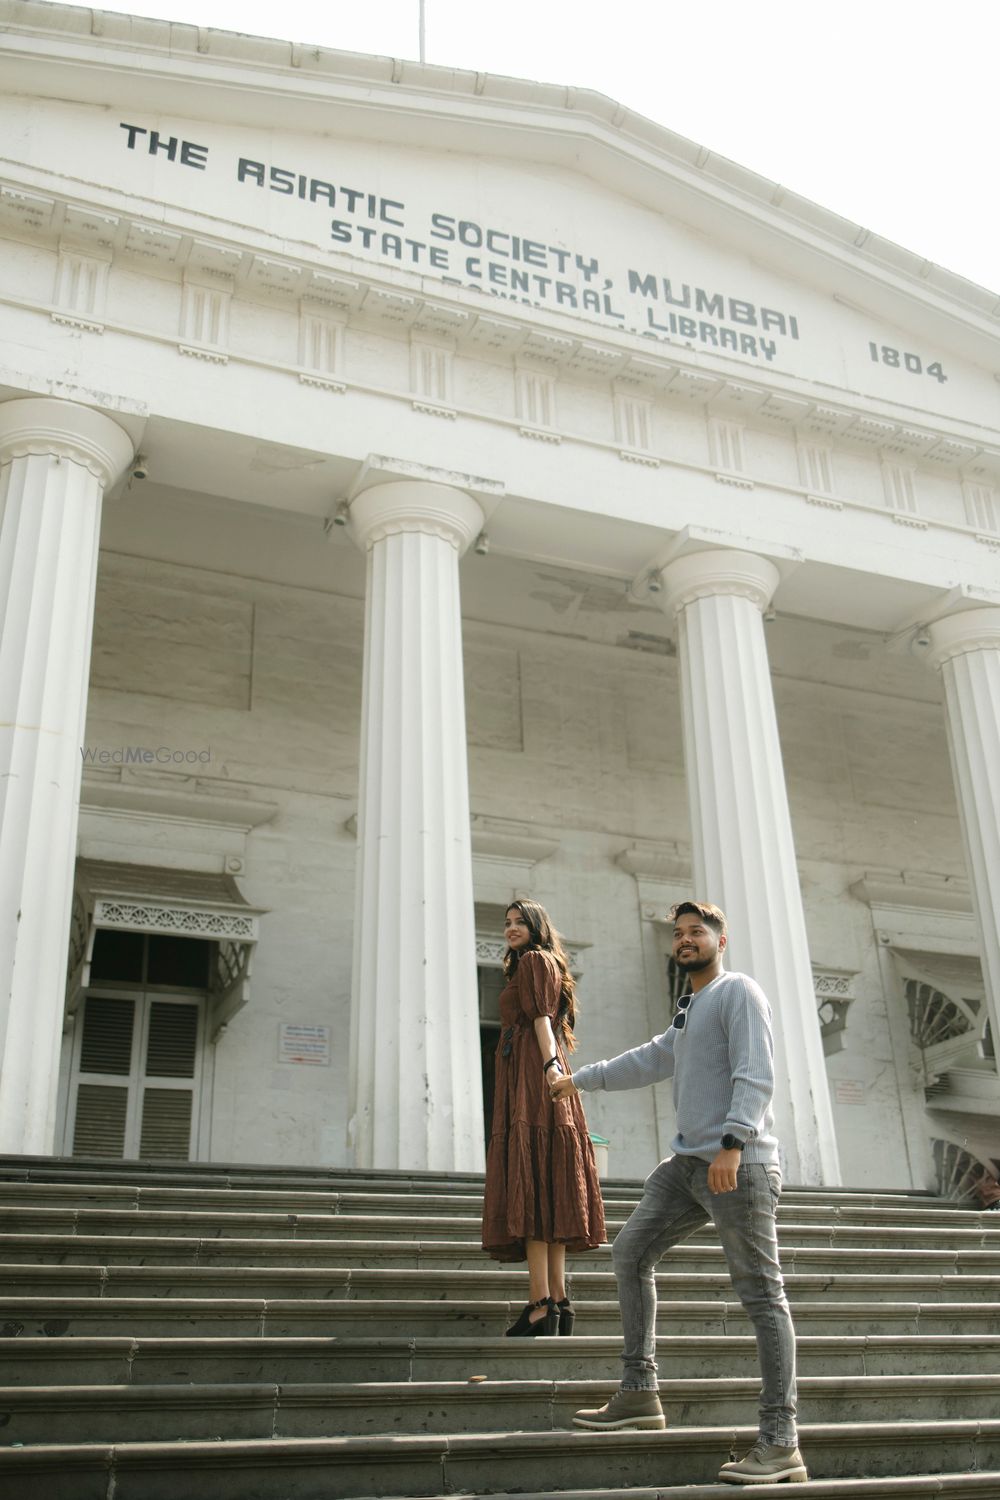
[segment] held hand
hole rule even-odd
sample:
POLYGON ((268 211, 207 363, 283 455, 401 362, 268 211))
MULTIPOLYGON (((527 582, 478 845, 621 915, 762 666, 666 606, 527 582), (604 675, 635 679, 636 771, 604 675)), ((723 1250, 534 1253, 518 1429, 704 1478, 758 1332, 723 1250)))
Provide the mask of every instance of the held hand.
POLYGON ((549 1084, 550 1096, 553 1101, 571 1097, 579 1092, 571 1076, 561 1074, 557 1069, 553 1067, 546 1076, 549 1084))
POLYGON ((737 1186, 737 1174, 742 1155, 738 1149, 724 1150, 719 1151, 709 1167, 708 1182, 709 1191, 714 1194, 734 1191, 737 1186))

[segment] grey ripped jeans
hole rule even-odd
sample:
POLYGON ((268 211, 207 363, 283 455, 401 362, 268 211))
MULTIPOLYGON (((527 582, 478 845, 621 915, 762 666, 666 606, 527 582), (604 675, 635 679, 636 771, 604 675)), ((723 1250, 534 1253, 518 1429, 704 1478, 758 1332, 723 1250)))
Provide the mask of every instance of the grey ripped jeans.
POLYGON ((643 1198, 614 1241, 613 1255, 624 1333, 622 1389, 657 1389, 655 1354, 656 1308, 655 1266, 665 1251, 711 1219, 718 1231, 734 1288, 754 1327, 762 1380, 760 1403, 760 1437, 768 1443, 790 1446, 797 1442, 795 1418, 796 1404, 795 1338, 779 1265, 775 1220, 781 1181, 778 1167, 751 1163, 740 1164, 736 1191, 711 1195, 707 1186, 708 1161, 680 1154, 662 1162, 646 1180, 643 1198))

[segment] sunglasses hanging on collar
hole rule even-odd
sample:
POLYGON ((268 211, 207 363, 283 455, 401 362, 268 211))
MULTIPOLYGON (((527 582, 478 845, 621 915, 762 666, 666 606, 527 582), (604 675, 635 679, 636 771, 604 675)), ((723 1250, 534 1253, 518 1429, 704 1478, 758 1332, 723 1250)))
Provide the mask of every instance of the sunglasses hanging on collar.
POLYGON ((677 1009, 671 1023, 673 1027, 679 1031, 683 1029, 686 1023, 687 1015, 687 1011, 694 997, 691 993, 681 996, 677 1001, 677 1009))

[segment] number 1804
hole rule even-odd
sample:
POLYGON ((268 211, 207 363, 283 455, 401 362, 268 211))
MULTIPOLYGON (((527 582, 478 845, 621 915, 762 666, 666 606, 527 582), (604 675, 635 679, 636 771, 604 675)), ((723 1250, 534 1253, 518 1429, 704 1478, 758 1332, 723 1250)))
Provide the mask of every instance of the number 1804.
POLYGON ((892 347, 869 342, 868 346, 871 360, 876 363, 881 363, 890 368, 901 368, 916 375, 925 374, 935 379, 940 383, 945 383, 948 378, 943 371, 940 362, 936 361, 925 366, 917 354, 900 351, 892 347))

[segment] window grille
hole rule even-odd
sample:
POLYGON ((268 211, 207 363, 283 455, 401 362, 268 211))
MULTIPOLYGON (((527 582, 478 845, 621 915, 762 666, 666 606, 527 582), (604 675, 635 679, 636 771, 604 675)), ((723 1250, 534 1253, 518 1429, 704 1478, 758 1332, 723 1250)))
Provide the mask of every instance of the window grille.
POLYGON ((971 1152, 955 1143, 941 1139, 933 1139, 931 1143, 935 1170, 937 1191, 941 1196, 954 1202, 960 1202, 974 1208, 981 1207, 976 1189, 983 1177, 996 1177, 996 1166, 975 1156, 971 1152))
POLYGON ((905 981, 904 988, 909 1014, 911 1037, 923 1050, 973 1031, 973 1023, 966 1011, 955 1001, 927 983, 912 978, 905 981))

